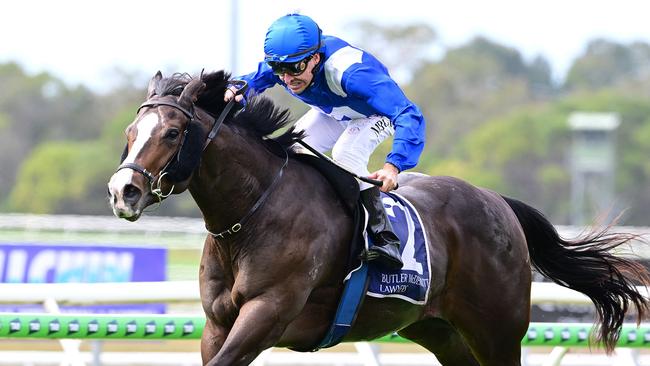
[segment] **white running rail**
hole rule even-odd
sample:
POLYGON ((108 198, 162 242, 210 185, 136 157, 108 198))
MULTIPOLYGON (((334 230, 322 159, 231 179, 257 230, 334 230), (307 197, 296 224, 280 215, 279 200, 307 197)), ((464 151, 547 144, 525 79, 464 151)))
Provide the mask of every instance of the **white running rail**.
MULTIPOLYGON (((175 302, 195 302, 200 301, 198 281, 162 281, 160 282, 89 283, 0 283, 0 303, 11 304, 40 303, 47 299, 54 299, 59 305, 82 304, 146 303, 175 302)), ((591 304, 589 298, 580 293, 553 283, 533 282, 531 292, 531 301, 535 304, 591 304)), ((644 287, 637 288, 649 298, 648 290, 644 287)))

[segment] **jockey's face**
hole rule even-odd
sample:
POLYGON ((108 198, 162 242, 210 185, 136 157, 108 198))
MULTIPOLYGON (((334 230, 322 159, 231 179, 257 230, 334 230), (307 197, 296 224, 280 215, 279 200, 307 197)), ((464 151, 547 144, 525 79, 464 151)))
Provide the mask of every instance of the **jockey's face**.
POLYGON ((294 94, 299 94, 303 92, 311 83, 314 77, 313 70, 320 61, 320 54, 316 53, 311 58, 308 62, 304 72, 297 75, 293 75, 289 73, 283 73, 279 76, 282 80, 287 86, 294 94))

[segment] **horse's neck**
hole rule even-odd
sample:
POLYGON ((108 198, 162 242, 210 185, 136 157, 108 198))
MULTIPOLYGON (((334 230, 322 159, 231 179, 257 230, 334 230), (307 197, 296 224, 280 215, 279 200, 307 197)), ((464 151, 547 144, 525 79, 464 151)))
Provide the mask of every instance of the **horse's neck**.
POLYGON ((199 170, 193 177, 189 189, 204 217, 206 225, 211 232, 219 232, 231 226, 247 214, 258 199, 271 184, 281 167, 281 159, 267 151, 261 143, 237 133, 227 126, 223 126, 217 138, 204 152, 199 170))

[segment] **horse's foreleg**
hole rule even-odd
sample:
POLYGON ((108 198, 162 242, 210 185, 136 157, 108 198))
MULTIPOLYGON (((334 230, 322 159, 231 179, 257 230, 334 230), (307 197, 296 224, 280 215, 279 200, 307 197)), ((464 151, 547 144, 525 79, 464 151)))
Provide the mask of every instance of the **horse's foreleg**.
POLYGON ((290 321, 299 313, 300 309, 292 309, 284 305, 277 294, 267 294, 248 301, 242 306, 238 316, 219 351, 206 365, 210 366, 217 365, 248 365, 264 350, 273 346, 277 343, 290 321))
POLYGON ((228 332, 224 327, 214 324, 208 317, 201 339, 201 355, 204 365, 208 362, 218 353, 226 339, 228 332))

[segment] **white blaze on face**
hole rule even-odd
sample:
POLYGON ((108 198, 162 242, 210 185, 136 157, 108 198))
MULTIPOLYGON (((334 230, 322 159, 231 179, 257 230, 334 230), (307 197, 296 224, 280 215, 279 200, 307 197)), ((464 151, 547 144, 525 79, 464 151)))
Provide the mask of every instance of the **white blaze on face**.
MULTIPOLYGON (((153 131, 159 122, 158 113, 149 113, 140 120, 137 124, 137 133, 136 138, 128 154, 123 163, 133 163, 140 152, 152 136, 153 131)), ((131 183, 134 172, 132 169, 121 169, 112 176, 108 186, 112 196, 117 196, 119 202, 122 202, 122 195, 123 187, 131 183)))

